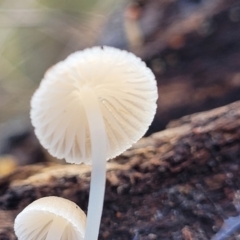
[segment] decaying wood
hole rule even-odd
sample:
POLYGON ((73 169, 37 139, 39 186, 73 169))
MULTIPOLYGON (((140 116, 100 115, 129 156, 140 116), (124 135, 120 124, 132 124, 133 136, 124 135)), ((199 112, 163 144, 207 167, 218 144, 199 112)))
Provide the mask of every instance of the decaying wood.
POLYGON ((159 90, 158 110, 157 115, 149 131, 151 133, 164 129, 169 120, 177 119, 183 116, 198 112, 212 109, 239 100, 240 92, 240 76, 239 72, 240 66, 240 4, 238 0, 216 0, 212 1, 206 0, 133 0, 134 3, 123 7, 122 11, 117 10, 108 21, 100 43, 123 48, 127 48, 133 51, 141 57, 153 71, 157 79, 159 90), (142 45, 137 44, 137 49, 132 49, 128 47, 127 36, 128 31, 134 34, 134 29, 131 31, 124 28, 127 18, 131 18, 142 32, 142 45), (139 8, 133 5, 139 2, 139 8), (116 32, 115 29, 121 29, 116 32))
MULTIPOLYGON (((171 123, 168 129, 141 140, 130 149, 107 165, 107 176, 105 201, 100 235, 100 239, 117 239, 121 240, 138 239, 144 240, 149 239, 177 239, 181 240, 198 239, 208 240, 219 230, 225 219, 229 217, 238 215, 240 187, 240 101, 214 110, 188 116, 171 123)), ((60 165, 53 163, 43 163, 29 166, 20 167, 13 173, 0 179, 0 239, 15 239, 13 232, 13 220, 18 212, 34 200, 44 196, 55 195, 75 201, 85 212, 87 208, 90 176, 90 166, 60 165)))

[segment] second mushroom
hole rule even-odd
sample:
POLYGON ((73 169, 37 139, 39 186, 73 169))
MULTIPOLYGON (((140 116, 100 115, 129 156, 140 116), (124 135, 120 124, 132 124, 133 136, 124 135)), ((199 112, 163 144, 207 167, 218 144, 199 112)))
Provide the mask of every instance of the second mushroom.
POLYGON ((67 59, 57 64, 47 71, 39 87, 31 99, 31 120, 40 143, 55 157, 60 159, 64 158, 69 163, 81 164, 92 164, 89 202, 85 235, 85 240, 96 240, 98 237, 104 197, 106 173, 106 161, 122 153, 143 136, 151 123, 156 111, 157 89, 154 75, 141 59, 126 51, 104 46, 91 48, 71 54, 67 59))

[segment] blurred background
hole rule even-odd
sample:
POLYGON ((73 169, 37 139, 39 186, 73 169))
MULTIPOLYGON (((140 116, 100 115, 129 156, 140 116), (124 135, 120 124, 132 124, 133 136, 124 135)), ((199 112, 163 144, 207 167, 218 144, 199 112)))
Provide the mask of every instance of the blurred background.
POLYGON ((0 176, 6 174, 17 166, 48 160, 33 133, 29 118, 29 105, 32 94, 37 87, 47 69, 64 58, 72 52, 96 45, 107 45, 131 51, 142 58, 153 71, 157 79, 159 90, 158 111, 154 121, 147 134, 159 131, 165 128, 170 121, 191 113, 212 109, 240 99, 240 3, 236 0, 120 0, 84 0, 23 0, 19 1, 7 0, 0 0, 0 157, 0 176))

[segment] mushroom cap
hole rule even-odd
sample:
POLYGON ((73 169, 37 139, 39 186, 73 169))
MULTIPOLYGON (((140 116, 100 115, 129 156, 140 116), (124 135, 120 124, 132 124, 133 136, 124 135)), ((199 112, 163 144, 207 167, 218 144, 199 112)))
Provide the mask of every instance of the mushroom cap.
POLYGON ((14 229, 17 236, 19 240, 26 240, 30 239, 39 240, 45 239, 49 230, 54 219, 68 222, 63 233, 61 240, 66 240, 70 239, 75 240, 83 240, 85 231, 86 217, 85 213, 74 203, 66 199, 58 197, 51 196, 42 198, 35 201, 26 207, 23 211, 19 213, 15 220, 14 229))
MULTIPOLYGON (((123 152, 130 147, 144 135, 152 121, 156 111, 156 103, 158 96, 155 78, 152 72, 141 59, 126 51, 104 46, 105 47, 95 47, 74 53, 48 70, 45 75, 39 87, 33 96, 31 102, 31 110, 30 114, 36 135, 43 147, 47 149, 51 155, 60 159, 64 158, 68 163, 82 163, 91 164, 91 145, 88 120, 83 105, 92 100, 88 96, 88 90, 98 98, 99 107, 103 117, 108 142, 107 151, 107 160, 115 157, 123 152)), ((101 141, 101 135, 96 137, 101 141)), ((96 125, 99 120, 96 118, 96 125)))

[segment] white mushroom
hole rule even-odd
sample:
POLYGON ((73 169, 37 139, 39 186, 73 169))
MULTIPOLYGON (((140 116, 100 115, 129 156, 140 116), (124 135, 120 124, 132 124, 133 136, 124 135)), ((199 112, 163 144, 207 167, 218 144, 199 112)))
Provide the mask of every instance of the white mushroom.
POLYGON ((154 75, 141 59, 128 52, 110 47, 95 47, 72 54, 65 60, 52 67, 45 75, 43 80, 34 95, 31 102, 31 119, 37 136, 43 146, 54 156, 58 158, 65 158, 67 162, 92 164, 92 172, 86 234, 86 240, 96 240, 98 235, 102 210, 105 186, 106 168, 105 161, 122 153, 143 136, 151 123, 156 111, 157 89, 154 75))
POLYGON ((16 217, 14 227, 15 232, 19 240, 55 240, 59 239, 64 240, 83 240, 85 231, 86 216, 84 212, 74 203, 68 200, 59 197, 55 197, 46 197, 39 199, 35 201, 29 205, 16 217))

